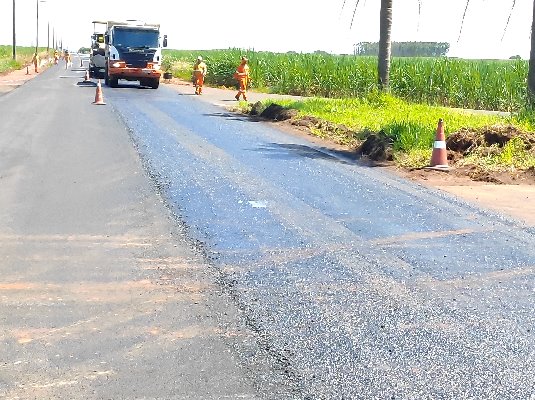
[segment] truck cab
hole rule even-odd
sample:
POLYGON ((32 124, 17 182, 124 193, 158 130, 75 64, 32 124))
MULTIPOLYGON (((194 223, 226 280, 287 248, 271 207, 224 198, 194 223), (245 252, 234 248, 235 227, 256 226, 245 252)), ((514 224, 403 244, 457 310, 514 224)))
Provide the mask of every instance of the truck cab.
MULTIPOLYGON (((147 86, 154 89, 158 88, 161 74, 162 48, 167 46, 167 36, 161 37, 159 24, 148 24, 140 21, 128 20, 124 22, 106 21, 106 30, 103 36, 104 42, 104 75, 105 83, 111 87, 117 87, 120 79, 131 81, 139 81, 141 86, 147 86)), ((98 42, 101 37, 97 37, 98 42)))

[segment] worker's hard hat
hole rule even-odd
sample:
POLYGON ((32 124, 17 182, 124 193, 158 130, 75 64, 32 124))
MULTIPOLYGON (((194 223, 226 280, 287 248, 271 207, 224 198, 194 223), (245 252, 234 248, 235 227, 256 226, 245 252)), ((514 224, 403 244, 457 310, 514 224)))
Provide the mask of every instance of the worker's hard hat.
POLYGON ((197 59, 197 60, 202 61, 202 56, 198 56, 197 59))
POLYGON ((242 56, 241 59, 241 60, 245 61, 249 61, 248 60, 246 56, 242 56))

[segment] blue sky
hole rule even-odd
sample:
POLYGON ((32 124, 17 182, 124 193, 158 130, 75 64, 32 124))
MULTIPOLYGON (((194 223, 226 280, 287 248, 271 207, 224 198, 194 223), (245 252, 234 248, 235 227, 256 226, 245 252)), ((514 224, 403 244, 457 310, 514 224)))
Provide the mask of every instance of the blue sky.
MULTIPOLYGON (((135 19, 161 23, 163 32, 168 35, 170 48, 198 50, 235 47, 282 52, 290 51, 307 52, 323 50, 335 53, 352 53, 354 43, 362 41, 377 41, 379 34, 379 0, 360 0, 352 27, 350 28, 355 0, 342 0, 278 0, 262 1, 250 0, 239 5, 235 1, 219 0, 206 0, 199 2, 162 0, 153 4, 138 0, 45 0, 16 0, 17 45, 35 46, 36 34, 36 4, 39 3, 39 45, 47 46, 47 24, 63 40, 64 46, 75 50, 82 46, 88 46, 93 27, 90 21, 110 19, 118 20, 135 19)), ((470 58, 506 58, 516 54, 529 58, 531 21, 533 0, 517 0, 508 28, 504 36, 504 30, 513 0, 471 0, 462 34, 458 41, 459 30, 466 0, 421 0, 421 13, 418 12, 418 0, 394 0, 393 25, 393 41, 444 41, 452 43, 449 55, 470 58)), ((0 44, 12 44, 12 0, 0 0, 0 44)))

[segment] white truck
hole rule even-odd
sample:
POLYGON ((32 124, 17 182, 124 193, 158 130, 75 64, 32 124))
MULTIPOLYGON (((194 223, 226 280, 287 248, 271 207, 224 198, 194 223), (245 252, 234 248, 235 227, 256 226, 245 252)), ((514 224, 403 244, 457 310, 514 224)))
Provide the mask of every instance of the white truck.
POLYGON ((117 88, 119 79, 134 81, 139 81, 141 86, 148 86, 154 89, 158 88, 161 74, 162 47, 167 47, 167 36, 160 37, 160 24, 150 24, 135 20, 128 20, 124 22, 108 21, 93 21, 95 32, 92 37, 92 43, 90 59, 90 73, 91 77, 103 78, 108 86, 117 88), (98 32, 96 28, 97 24, 105 27, 98 32))
POLYGON ((93 21, 94 27, 94 32, 91 38, 91 43, 89 63, 89 73, 90 77, 104 79, 106 70, 105 45, 105 27, 98 31, 97 32, 97 27, 98 21, 93 21))

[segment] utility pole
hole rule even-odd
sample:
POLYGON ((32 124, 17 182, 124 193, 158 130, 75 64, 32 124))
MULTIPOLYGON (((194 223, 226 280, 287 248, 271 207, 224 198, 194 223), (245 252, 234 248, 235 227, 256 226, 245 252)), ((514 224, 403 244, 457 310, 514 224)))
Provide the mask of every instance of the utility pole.
POLYGON ((12 55, 13 60, 16 60, 16 28, 15 30, 16 21, 15 14, 16 16, 15 9, 15 0, 13 0, 13 20, 12 29, 13 27, 12 34, 12 40, 13 44, 12 55))
POLYGON ((47 1, 45 0, 36 0, 36 47, 35 51, 38 52, 39 28, 39 2, 44 3, 47 1))
POLYGON ((35 51, 37 54, 38 50, 38 46, 39 32, 39 0, 36 0, 36 46, 35 51))

